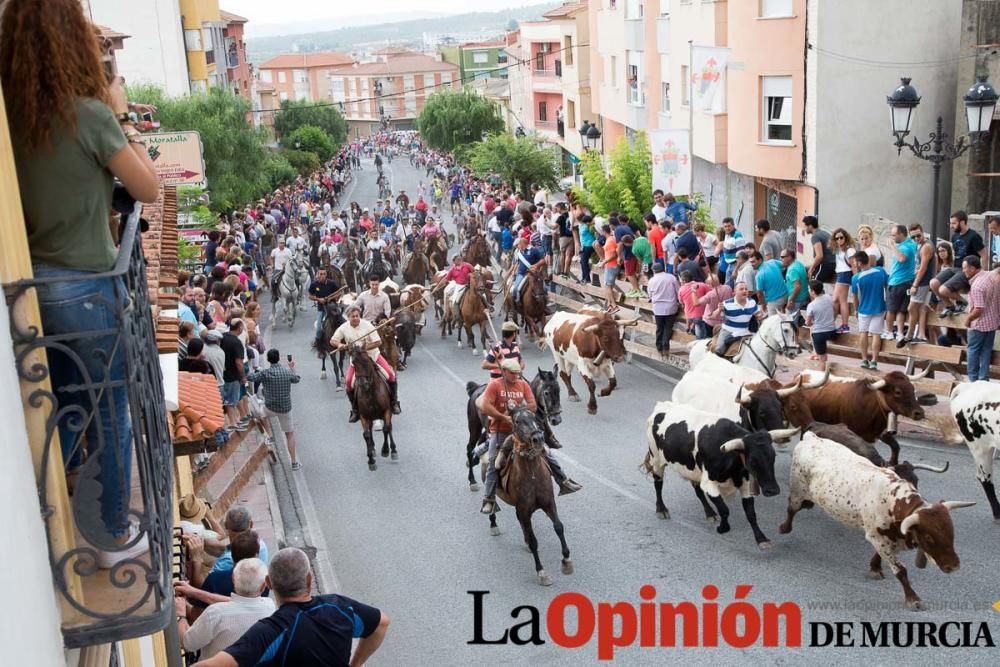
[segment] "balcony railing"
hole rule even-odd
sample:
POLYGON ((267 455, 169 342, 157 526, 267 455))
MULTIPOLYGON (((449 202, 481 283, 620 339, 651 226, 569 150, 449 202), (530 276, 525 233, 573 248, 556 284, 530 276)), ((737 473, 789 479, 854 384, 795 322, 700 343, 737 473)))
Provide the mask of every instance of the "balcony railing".
POLYGON ((172 457, 162 382, 146 280, 146 266, 139 237, 141 207, 136 205, 124 228, 116 261, 110 272, 52 276, 21 280, 2 286, 11 312, 34 290, 40 298, 44 331, 10 322, 19 379, 31 387, 27 398, 31 408, 48 410, 37 487, 41 513, 45 521, 49 559, 57 597, 61 605, 64 645, 73 648, 148 635, 172 624, 174 610, 171 585, 172 457), (149 549, 113 564, 104 559, 141 544, 149 549), (74 312, 64 307, 57 315, 52 309, 75 296, 74 312), (111 533, 125 531, 127 543, 117 544, 111 533), (64 502, 70 486, 68 514, 56 511, 64 502), (66 486, 45 481, 66 477, 66 486), (64 461, 62 471, 49 470, 64 461), (48 364, 33 362, 41 355, 48 364))
POLYGON ((552 78, 557 76, 556 69, 533 69, 533 76, 536 78, 552 78))

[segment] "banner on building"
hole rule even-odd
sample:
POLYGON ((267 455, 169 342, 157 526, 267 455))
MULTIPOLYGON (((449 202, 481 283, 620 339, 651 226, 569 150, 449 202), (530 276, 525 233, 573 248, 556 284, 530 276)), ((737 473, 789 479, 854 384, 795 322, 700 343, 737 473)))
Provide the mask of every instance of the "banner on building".
POLYGON ((690 195, 691 171, 690 135, 688 130, 653 130, 649 132, 652 157, 652 186, 654 190, 658 189, 678 195, 690 195))
POLYGON ((691 50, 691 87, 694 109, 704 111, 723 111, 721 90, 724 85, 726 68, 730 52, 730 48, 722 47, 707 47, 693 46, 691 50))
POLYGON ((149 156, 162 184, 166 186, 189 185, 204 185, 205 172, 202 143, 198 131, 184 131, 149 134, 143 135, 149 156))

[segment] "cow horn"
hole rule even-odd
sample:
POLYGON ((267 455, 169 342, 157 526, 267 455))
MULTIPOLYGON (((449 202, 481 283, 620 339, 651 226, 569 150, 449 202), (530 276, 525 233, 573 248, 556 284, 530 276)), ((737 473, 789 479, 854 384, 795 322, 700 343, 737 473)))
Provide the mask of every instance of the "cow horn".
POLYGON ((727 453, 738 450, 744 450, 744 443, 742 438, 736 438, 728 441, 722 444, 721 448, 720 448, 722 452, 727 453))
POLYGON ((776 392, 779 398, 784 398, 792 395, 799 391, 802 387, 803 380, 803 376, 800 374, 796 383, 792 386, 779 389, 776 392))
POLYGON ((742 395, 744 385, 741 385, 736 398, 736 402, 745 407, 750 406, 752 402, 752 398, 749 396, 745 398, 742 395))
POLYGON ((827 367, 822 378, 819 380, 803 385, 802 389, 814 389, 819 388, 825 385, 828 381, 831 375, 831 371, 829 367, 827 367))
POLYGON ((932 364, 928 363, 923 370, 918 373, 914 374, 908 374, 907 378, 912 381, 922 379, 926 377, 932 369, 932 364))
POLYGON ((947 471, 949 467, 949 462, 946 461, 944 465, 940 467, 935 467, 928 464, 920 463, 915 463, 911 464, 914 469, 924 470, 936 473, 943 473, 947 471))
POLYGON ((900 527, 900 531, 902 535, 906 535, 910 529, 918 523, 919 519, 919 508, 915 510, 902 521, 900 527))
POLYGON ((944 507, 950 511, 957 509, 974 506, 977 502, 963 501, 945 501, 941 503, 944 507))
POLYGON ((597 331, 599 327, 597 324, 593 324, 584 328, 583 331, 586 333, 592 334, 596 334, 597 331))
POLYGON ((886 386, 887 382, 883 379, 877 380, 869 380, 869 388, 874 391, 880 390, 886 386))
POLYGON ((768 430, 768 432, 772 440, 785 440, 798 434, 800 429, 797 427, 792 427, 794 428, 768 430))
POLYGON ((638 317, 627 319, 627 320, 615 317, 615 323, 622 327, 636 326, 641 319, 638 317))

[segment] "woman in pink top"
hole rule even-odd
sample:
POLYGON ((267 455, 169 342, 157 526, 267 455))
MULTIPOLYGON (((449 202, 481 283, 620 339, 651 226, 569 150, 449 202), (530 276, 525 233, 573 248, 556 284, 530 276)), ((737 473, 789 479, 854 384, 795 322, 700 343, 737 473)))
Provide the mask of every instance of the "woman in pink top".
POLYGON ((693 281, 690 272, 684 270, 680 275, 681 286, 679 292, 679 299, 683 305, 689 332, 693 332, 698 339, 709 338, 711 333, 704 321, 705 306, 700 304, 700 298, 712 289, 703 283, 693 281))
POLYGON ((422 233, 425 239, 428 240, 438 235, 440 230, 433 218, 428 218, 422 229, 422 233))

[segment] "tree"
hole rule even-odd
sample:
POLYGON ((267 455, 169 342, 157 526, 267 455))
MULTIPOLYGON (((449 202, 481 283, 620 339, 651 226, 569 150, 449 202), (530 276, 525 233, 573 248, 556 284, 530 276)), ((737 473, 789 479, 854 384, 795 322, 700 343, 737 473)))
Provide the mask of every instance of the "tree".
POLYGON ((211 88, 207 93, 170 98, 154 86, 145 85, 129 88, 128 97, 133 101, 155 104, 158 108, 155 117, 161 124, 161 131, 199 131, 202 143, 208 189, 211 195, 210 208, 216 213, 257 200, 262 195, 295 178, 296 174, 288 161, 273 154, 266 146, 267 137, 264 131, 253 127, 247 118, 250 107, 248 101, 223 88, 211 88))
POLYGON ((445 89, 429 96, 423 109, 417 120, 417 126, 425 142, 432 148, 448 151, 452 151, 459 145, 472 143, 481 140, 484 134, 498 133, 504 131, 504 124, 496 104, 467 88, 459 91, 445 89))
POLYGON ((281 154, 292 167, 301 175, 306 176, 316 171, 320 168, 320 161, 317 155, 312 152, 300 150, 289 150, 285 149, 281 154))
POLYGON ((292 134, 301 127, 307 125, 319 128, 328 135, 334 146, 334 150, 345 142, 347 138, 347 124, 345 118, 336 107, 328 104, 319 104, 306 101, 299 101, 283 100, 279 111, 274 114, 274 127, 278 137, 285 137, 292 134))
POLYGON ((325 162, 331 158, 336 150, 330 137, 320 128, 309 125, 303 125, 290 134, 285 136, 281 142, 283 148, 290 150, 305 151, 315 154, 320 162, 325 162))
POLYGON ((639 132, 631 144, 624 136, 609 155, 608 171, 605 170, 601 154, 595 151, 587 151, 580 165, 585 188, 574 187, 574 192, 579 200, 595 214, 604 216, 614 209, 625 213, 633 220, 639 220, 652 208, 652 168, 650 147, 645 133, 639 132))
POLYGON ((505 133, 492 135, 474 145, 471 154, 471 164, 474 170, 482 176, 493 169, 504 181, 520 186, 523 194, 528 195, 532 184, 556 188, 561 172, 560 158, 552 146, 547 146, 536 136, 515 137, 505 133))

